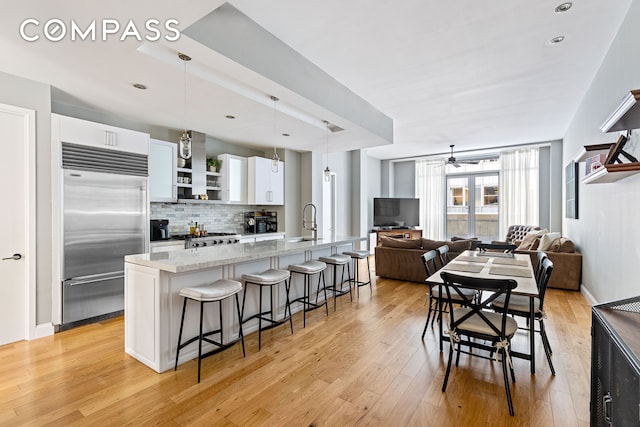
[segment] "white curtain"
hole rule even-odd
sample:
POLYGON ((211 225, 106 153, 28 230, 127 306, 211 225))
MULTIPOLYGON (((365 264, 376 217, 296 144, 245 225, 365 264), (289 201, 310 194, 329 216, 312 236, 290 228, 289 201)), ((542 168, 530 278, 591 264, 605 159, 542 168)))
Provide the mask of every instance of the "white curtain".
POLYGON ((538 147, 500 153, 500 163, 501 167, 499 188, 500 194, 500 237, 505 237, 509 225, 539 225, 539 158, 538 147))
POLYGON ((420 225, 423 230, 423 236, 430 239, 437 240, 444 240, 445 236, 445 211, 444 207, 446 202, 445 195, 445 159, 438 159, 436 160, 422 160, 416 161, 416 197, 420 199, 420 225))

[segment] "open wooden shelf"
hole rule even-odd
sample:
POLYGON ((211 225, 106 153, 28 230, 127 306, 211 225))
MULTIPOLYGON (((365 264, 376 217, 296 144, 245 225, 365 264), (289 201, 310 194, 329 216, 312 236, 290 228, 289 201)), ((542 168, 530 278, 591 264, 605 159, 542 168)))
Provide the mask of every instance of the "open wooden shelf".
POLYGON ((636 174, 640 172, 640 162, 635 162, 631 163, 615 164, 605 165, 592 173, 584 177, 582 181, 584 184, 597 183, 606 183, 618 181, 632 175, 636 174))
POLYGON ((600 154, 608 154, 611 148, 614 143, 607 143, 603 144, 585 145, 584 147, 578 154, 574 159, 574 163, 584 162, 588 158, 600 154))

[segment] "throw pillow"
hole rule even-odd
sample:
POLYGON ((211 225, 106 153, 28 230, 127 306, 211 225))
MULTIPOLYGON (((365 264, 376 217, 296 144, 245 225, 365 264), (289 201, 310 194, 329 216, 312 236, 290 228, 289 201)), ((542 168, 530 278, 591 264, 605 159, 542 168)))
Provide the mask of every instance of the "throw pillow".
POLYGON ((421 239, 410 239, 396 238, 383 236, 380 240, 381 242, 381 246, 397 248, 412 249, 421 249, 421 239))
POLYGON ((574 253, 576 249, 575 243, 569 239, 564 237, 556 238, 549 247, 548 252, 574 253))
POLYGON ((560 245, 558 252, 569 253, 574 253, 576 249, 575 243, 569 239, 567 238, 561 238, 560 245))
POLYGON ((550 233, 546 233, 542 236, 541 237, 540 242, 538 248, 539 251, 545 251, 549 249, 549 247, 553 241, 557 238, 561 237, 561 233, 559 232, 552 232, 550 233))
POLYGON ((458 241, 454 241, 446 243, 449 247, 450 252, 460 253, 466 250, 467 250, 471 249, 472 241, 470 240, 456 240, 458 241))
POLYGON ((561 238, 559 237, 555 239, 554 239, 547 249, 548 252, 558 252, 561 242, 561 238))
POLYGON ((526 235, 522 240, 520 244, 516 250, 535 250, 531 247, 535 245, 536 249, 537 247, 535 240, 540 237, 544 234, 548 232, 545 228, 544 230, 533 230, 526 235))
POLYGON ((421 238, 422 241, 421 246, 422 244, 422 249, 427 250, 435 250, 439 247, 446 244, 448 244, 451 242, 441 241, 436 241, 429 239, 425 238, 421 238))

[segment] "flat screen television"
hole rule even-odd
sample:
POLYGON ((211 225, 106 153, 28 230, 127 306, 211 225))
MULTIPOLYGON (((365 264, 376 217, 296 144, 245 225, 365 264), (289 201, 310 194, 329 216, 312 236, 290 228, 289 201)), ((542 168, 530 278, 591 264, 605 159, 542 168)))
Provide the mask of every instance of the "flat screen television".
POLYGON ((414 227, 419 225, 419 199, 415 198, 373 198, 373 225, 377 227, 414 227))

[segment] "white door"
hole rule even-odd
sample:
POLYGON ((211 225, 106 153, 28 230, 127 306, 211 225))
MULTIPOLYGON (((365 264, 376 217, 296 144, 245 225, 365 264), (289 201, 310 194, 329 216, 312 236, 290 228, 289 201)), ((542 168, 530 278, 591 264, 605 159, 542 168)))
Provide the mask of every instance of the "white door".
POLYGON ((3 154, 0 158, 0 198, 4 207, 0 212, 0 276, 0 291, 3 295, 0 299, 0 345, 29 338, 31 323, 35 327, 34 301, 29 301, 36 296, 30 293, 31 288, 35 289, 35 261, 30 258, 35 257, 35 247, 30 241, 34 233, 29 233, 29 227, 35 224, 35 186, 32 159, 35 159, 35 128, 35 115, 33 111, 0 104, 0 150, 3 154), (27 321, 33 315, 33 322, 27 321))

